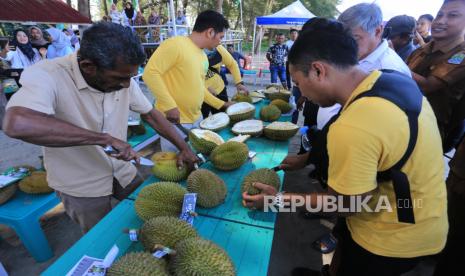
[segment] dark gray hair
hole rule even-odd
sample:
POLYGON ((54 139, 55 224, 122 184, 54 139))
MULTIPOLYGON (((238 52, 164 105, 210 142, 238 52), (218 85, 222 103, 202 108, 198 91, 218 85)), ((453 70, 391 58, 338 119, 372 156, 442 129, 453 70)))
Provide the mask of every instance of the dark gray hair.
POLYGON ((346 10, 339 16, 338 21, 342 22, 345 26, 347 28, 351 29, 355 28, 360 27, 367 33, 374 34, 375 30, 378 26, 382 25, 383 21, 383 17, 382 12, 380 8, 377 4, 373 3, 361 3, 351 7, 346 10))
POLYGON ((144 50, 137 35, 129 28, 109 22, 99 22, 94 24, 84 31, 81 42, 80 53, 80 59, 88 59, 94 62, 99 68, 106 69, 114 69, 118 61, 125 64, 138 65, 142 64, 145 61, 146 57, 144 50))

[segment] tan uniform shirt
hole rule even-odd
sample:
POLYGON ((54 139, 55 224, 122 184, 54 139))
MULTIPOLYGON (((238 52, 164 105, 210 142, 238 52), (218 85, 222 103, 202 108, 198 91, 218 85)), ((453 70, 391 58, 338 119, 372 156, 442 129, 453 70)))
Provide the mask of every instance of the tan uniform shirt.
POLYGON ((464 114, 463 110, 465 107, 459 107, 464 104, 465 84, 465 42, 449 49, 444 49, 433 51, 434 41, 427 44, 413 52, 407 61, 409 68, 414 72, 424 77, 434 76, 444 82, 447 85, 439 91, 435 91, 426 96, 432 107, 438 121, 438 124, 442 137, 447 134, 451 127, 454 127, 459 121, 463 120, 464 114))
MULTIPOLYGON (((6 108, 20 106, 48 114, 77 126, 96 132, 105 132, 119 139, 126 141, 128 113, 129 109, 143 114, 148 112, 152 109, 152 105, 143 94, 135 81, 131 81, 130 87, 109 93, 104 93, 89 86, 84 79, 79 68, 76 53, 68 56, 56 59, 44 61, 26 69, 23 73, 20 80, 22 87, 11 99, 6 108)), ((123 187, 127 186, 136 175, 136 169, 131 163, 115 159, 105 154, 101 146, 77 146, 57 148, 44 147, 44 159, 47 171, 47 179, 50 187, 69 195, 80 197, 98 197, 112 194, 112 185, 114 176, 123 187)))

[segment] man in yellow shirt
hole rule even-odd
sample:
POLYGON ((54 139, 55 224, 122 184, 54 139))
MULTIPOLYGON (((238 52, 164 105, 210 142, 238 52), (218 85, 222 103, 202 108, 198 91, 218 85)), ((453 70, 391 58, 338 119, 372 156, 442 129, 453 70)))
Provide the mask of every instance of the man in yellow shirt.
POLYGON ((289 54, 290 72, 293 80, 307 98, 324 107, 339 103, 342 107, 339 117, 329 129, 327 149, 329 158, 328 193, 314 193, 307 195, 277 193, 273 187, 258 183, 253 184, 262 192, 254 196, 243 193, 244 204, 250 208, 268 208, 271 202, 280 208, 288 205, 295 206, 305 204, 307 211, 336 212, 343 219, 333 231, 339 240, 335 255, 330 270, 330 275, 399 275, 414 268, 422 257, 439 253, 444 247, 448 229, 445 186, 440 135, 431 106, 411 79, 393 71, 366 73, 357 66, 357 43, 341 23, 329 21, 301 33, 289 54))
MULTIPOLYGON (((221 67, 223 63, 232 75, 238 92, 248 93, 248 90, 242 81, 240 69, 237 63, 233 57, 227 49, 224 46, 220 45, 213 50, 206 50, 208 58, 209 64, 209 68, 206 77, 206 85, 209 91, 218 98, 224 101, 228 101, 227 89, 226 84, 223 79, 220 73, 221 67)), ((210 113, 214 114, 219 112, 219 110, 211 107, 209 104, 205 103, 202 106, 202 114, 204 118, 208 117, 210 113)))
MULTIPOLYGON (((171 38, 163 42, 151 57, 144 70, 143 79, 155 97, 155 108, 164 113, 167 119, 174 123, 181 123, 185 128, 189 129, 197 127, 201 119, 201 106, 204 101, 216 109, 225 108, 231 104, 221 100, 209 93, 205 84, 205 78, 208 68, 208 59, 202 49, 213 49, 218 46, 224 36, 224 32, 229 26, 227 20, 217 12, 208 10, 199 14, 193 28, 192 34, 186 37, 180 36, 171 38)), ((161 147, 163 151, 177 151, 177 148, 166 139, 161 138, 161 147)))

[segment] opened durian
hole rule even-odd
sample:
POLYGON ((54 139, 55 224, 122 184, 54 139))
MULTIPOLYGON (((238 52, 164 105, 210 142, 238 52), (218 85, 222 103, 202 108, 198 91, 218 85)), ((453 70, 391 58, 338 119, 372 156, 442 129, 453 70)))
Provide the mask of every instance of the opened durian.
POLYGON ((279 119, 281 115, 281 111, 277 106, 273 105, 269 105, 264 107, 260 110, 260 119, 266 122, 271 122, 275 121, 279 119))
POLYGON ((231 130, 234 134, 239 135, 244 135, 259 136, 262 134, 263 128, 263 122, 260 120, 256 120, 252 119, 254 120, 246 120, 238 122, 233 126, 231 130))
POLYGON ((224 181, 220 177, 214 173, 208 170, 202 169, 198 169, 190 174, 187 180, 187 190, 193 193, 197 193, 197 204, 202 207, 209 208, 215 207, 223 203, 226 197, 227 192, 227 188, 224 181))
POLYGON ((273 170, 265 168, 253 171, 247 175, 244 179, 242 183, 241 189, 242 193, 246 192, 250 195, 255 195, 260 193, 259 189, 252 186, 252 183, 257 182, 272 186, 279 192, 281 182, 279 177, 277 173, 273 170))
POLYGON ((236 169, 243 165, 247 161, 248 157, 249 150, 246 144, 234 141, 230 141, 223 144, 217 147, 211 152, 210 159, 213 165, 218 169, 227 171, 236 169))
POLYGON ((215 132, 209 130, 197 129, 192 129, 189 133, 189 140, 194 148, 196 150, 204 154, 209 155, 211 151, 219 145, 223 144, 224 142, 223 138, 215 132))
POLYGON ((231 100, 235 102, 242 102, 253 103, 253 101, 251 97, 247 95, 239 93, 237 93, 237 94, 233 96, 231 100))
POLYGON ((270 99, 272 101, 278 99, 280 99, 286 102, 288 102, 290 98, 291 95, 289 91, 285 90, 280 90, 280 91, 275 93, 271 93, 267 94, 268 99, 270 99))
POLYGON ((244 143, 252 136, 250 135, 239 135, 234 137, 233 137, 228 140, 228 142, 231 141, 239 142, 244 143))
POLYGON ((46 172, 42 171, 33 171, 30 175, 24 178, 20 181, 18 185, 20 190, 26 193, 36 194, 47 193, 53 192, 53 189, 48 186, 46 172))
POLYGON ((200 127, 203 129, 214 131, 216 132, 221 130, 228 126, 230 122, 230 118, 227 114, 223 112, 219 112, 208 117, 200 122, 200 127))
POLYGON ((173 260, 170 264, 170 269, 174 275, 180 276, 197 275, 211 275, 232 276, 236 275, 234 265, 226 252, 222 248, 210 241, 199 238, 190 238, 179 242, 176 247, 176 253, 173 260))
POLYGON ((172 216, 177 217, 181 214, 184 195, 188 192, 185 188, 177 183, 171 182, 157 182, 149 185, 143 188, 138 195, 135 201, 135 208, 136 212, 141 219, 146 220, 154 217, 163 216, 172 216))
POLYGON ((130 275, 153 276, 169 276, 168 268, 167 263, 164 259, 159 259, 154 257, 151 253, 147 252, 130 252, 119 259, 107 270, 106 275, 111 276, 126 276, 130 275))
POLYGON ((240 102, 232 105, 227 108, 226 112, 230 118, 231 122, 232 123, 253 118, 255 114, 255 106, 249 103, 244 102, 240 102))
POLYGON ((11 198, 13 197, 17 189, 17 185, 15 184, 11 184, 5 187, 1 188, 0 189, 0 205, 4 204, 5 203, 11 198))
POLYGON ((259 102, 259 101, 263 100, 264 97, 265 99, 265 95, 262 93, 258 91, 253 91, 249 93, 249 95, 252 99, 252 102, 255 103, 259 102))
POLYGON ((295 124, 288 122, 273 122, 264 128, 264 133, 265 137, 266 137, 273 140, 278 140, 282 141, 287 140, 294 136, 298 131, 299 130, 299 126, 295 124))
POLYGON ((177 154, 173 152, 157 152, 151 158, 155 165, 152 167, 152 171, 155 176, 164 181, 170 181, 175 182, 180 181, 186 179, 189 172, 188 166, 184 166, 178 169, 177 160, 177 154))
POLYGON ((144 246, 145 250, 152 252, 156 245, 161 245, 173 249, 179 241, 183 240, 187 238, 191 238, 198 237, 196 230, 192 226, 186 222, 176 217, 169 217, 164 216, 160 217, 155 217, 148 220, 144 223, 140 231, 140 240, 144 246))
POLYGON ((271 101, 270 105, 274 105, 280 109, 282 114, 285 114, 291 111, 292 110, 292 106, 287 102, 280 99, 276 99, 276 100, 271 101))

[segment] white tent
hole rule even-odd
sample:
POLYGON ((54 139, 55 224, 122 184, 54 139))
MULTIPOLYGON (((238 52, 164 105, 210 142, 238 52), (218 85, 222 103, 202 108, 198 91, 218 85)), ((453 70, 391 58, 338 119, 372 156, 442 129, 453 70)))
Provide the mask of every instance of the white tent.
POLYGON ((262 36, 263 28, 284 29, 289 29, 293 28, 300 29, 304 23, 310 19, 316 16, 308 10, 299 0, 297 0, 281 10, 273 14, 265 16, 257 17, 254 23, 253 48, 252 50, 254 51, 256 36, 256 31, 257 25, 260 29, 259 32, 260 46, 262 36))

